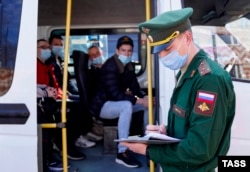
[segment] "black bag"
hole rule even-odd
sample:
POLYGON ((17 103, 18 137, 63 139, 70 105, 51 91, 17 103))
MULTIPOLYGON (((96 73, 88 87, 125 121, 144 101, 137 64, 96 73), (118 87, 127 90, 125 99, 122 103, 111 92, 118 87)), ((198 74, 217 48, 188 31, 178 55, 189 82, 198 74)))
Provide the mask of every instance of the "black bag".
POLYGON ((37 119, 38 123, 43 123, 54 122, 54 114, 58 112, 59 108, 59 106, 55 99, 54 99, 50 97, 46 97, 44 98, 37 98, 37 119))

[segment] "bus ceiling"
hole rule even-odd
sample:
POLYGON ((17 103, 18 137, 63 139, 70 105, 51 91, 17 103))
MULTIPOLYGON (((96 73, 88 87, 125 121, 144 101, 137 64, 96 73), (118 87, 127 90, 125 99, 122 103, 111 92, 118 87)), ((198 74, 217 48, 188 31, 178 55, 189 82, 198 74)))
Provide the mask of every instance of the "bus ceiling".
POLYGON ((207 1, 199 0, 183 0, 183 7, 192 7, 194 10, 193 14, 191 18, 191 21, 193 25, 201 25, 220 26, 224 26, 228 23, 242 17, 246 17, 249 18, 250 10, 250 5, 249 0, 211 0, 207 1))
MULTIPOLYGON (((99 0, 72 0, 72 14, 71 25, 91 25, 96 24, 100 25, 105 24, 137 24, 146 20, 145 11, 145 0, 132 0, 120 1, 117 4, 117 0, 107 0, 103 1, 99 0)), ((192 25, 200 25, 223 26, 227 23, 239 18, 240 17, 248 15, 250 11, 250 5, 249 0, 211 0, 207 1, 199 0, 182 0, 183 7, 191 7, 195 10, 191 18, 192 25)), ((61 25, 65 25, 66 7, 67 1, 49 0, 39 0, 39 11, 38 26, 46 26, 51 25, 56 26, 61 25)), ((151 17, 155 14, 154 11, 157 8, 154 8, 154 3, 157 1, 151 0, 150 11, 151 17)))
MULTIPOLYGON (((122 1, 112 0, 72 0, 72 14, 71 25, 94 25, 99 24, 97 25, 110 24, 126 24, 124 23, 133 24, 137 24, 146 20, 145 11, 146 11, 145 4, 145 0, 126 0, 122 1)), ((67 1, 59 0, 39 0, 38 15, 38 26, 46 26, 50 25, 54 26, 65 25, 66 5, 67 1)), ((154 1, 151 1, 151 14, 153 14, 153 5, 154 1)))

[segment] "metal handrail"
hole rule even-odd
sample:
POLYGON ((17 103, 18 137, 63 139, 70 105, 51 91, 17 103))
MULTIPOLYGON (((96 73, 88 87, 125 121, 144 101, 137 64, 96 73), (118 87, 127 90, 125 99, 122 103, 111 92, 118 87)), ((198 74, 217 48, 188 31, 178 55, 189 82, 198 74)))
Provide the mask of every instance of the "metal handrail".
MULTIPOLYGON (((153 102, 152 85, 152 61, 150 49, 150 45, 147 39, 147 64, 148 80, 148 110, 149 124, 153 124, 153 102)), ((150 18, 150 0, 147 0, 145 1, 146 5, 146 20, 149 20, 150 18)), ((150 162, 150 172, 154 172, 155 171, 154 167, 154 163, 151 159, 150 162)))
POLYGON ((67 91, 68 69, 69 43, 70 28, 72 4, 72 0, 67 0, 67 4, 66 19, 66 26, 65 45, 64 49, 65 55, 64 53, 65 58, 64 62, 63 81, 63 87, 62 91, 63 91, 62 97, 62 101, 61 120, 62 118, 61 122, 57 123, 45 123, 41 124, 41 127, 44 128, 62 128, 62 148, 63 168, 63 172, 68 172, 68 168, 67 149, 67 129, 65 123, 66 125, 66 109, 67 91))

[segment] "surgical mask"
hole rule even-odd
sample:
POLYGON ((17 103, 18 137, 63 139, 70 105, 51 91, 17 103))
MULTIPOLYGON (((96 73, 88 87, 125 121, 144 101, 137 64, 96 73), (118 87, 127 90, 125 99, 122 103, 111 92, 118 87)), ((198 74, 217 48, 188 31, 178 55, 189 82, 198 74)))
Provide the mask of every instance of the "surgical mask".
POLYGON ((40 58, 41 58, 45 61, 49 59, 51 56, 51 50, 49 49, 42 49, 41 51, 40 58))
POLYGON ((101 56, 97 57, 91 60, 91 64, 96 65, 102 64, 103 58, 104 57, 101 56))
POLYGON ((58 56, 62 58, 63 60, 64 56, 64 51, 62 46, 52 46, 52 53, 56 56, 58 56))
POLYGON ((166 68, 167 67, 170 68, 172 70, 176 70, 184 66, 187 61, 188 57, 188 53, 182 56, 179 54, 177 50, 175 50, 173 51, 167 55, 161 58, 160 59, 160 60, 166 68))
POLYGON ((160 58, 160 60, 164 66, 170 68, 171 70, 175 70, 179 69, 185 65, 187 61, 188 57, 188 53, 187 53, 184 55, 183 56, 179 54, 180 53, 176 50, 180 48, 179 47, 175 50, 174 50, 170 53, 165 56, 160 58))
POLYGON ((118 57, 121 62, 125 65, 129 63, 130 62, 131 62, 132 57, 130 56, 119 55, 118 57))

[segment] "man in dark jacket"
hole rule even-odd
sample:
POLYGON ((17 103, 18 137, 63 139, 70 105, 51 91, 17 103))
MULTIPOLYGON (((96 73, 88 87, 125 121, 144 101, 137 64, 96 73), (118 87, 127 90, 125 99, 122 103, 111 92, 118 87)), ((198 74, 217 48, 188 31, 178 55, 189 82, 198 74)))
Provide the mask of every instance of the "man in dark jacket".
MULTIPOLYGON (((117 44, 116 54, 107 60, 102 66, 101 70, 100 83, 97 92, 96 96, 94 97, 90 111, 95 115, 105 119, 112 119, 119 118, 118 123, 118 135, 119 139, 126 138, 129 136, 129 132, 132 115, 135 111, 145 110, 144 123, 147 123, 148 118, 147 113, 148 100, 145 93, 141 90, 135 74, 134 68, 131 62, 131 58, 133 51, 133 42, 131 38, 127 36, 122 36, 124 37, 119 38, 117 44)), ((132 153, 126 150, 128 148, 119 144, 118 147, 118 152, 116 162, 123 165, 127 167, 134 168, 140 166, 140 162, 136 160, 132 153)))
MULTIPOLYGON (((49 39, 49 43, 51 48, 52 55, 48 61, 50 63, 53 65, 56 78, 58 83, 61 88, 63 87, 63 73, 64 53, 63 42, 63 38, 59 35, 51 35, 49 39)), ((68 71, 68 92, 73 95, 69 97, 73 99, 75 94, 77 100, 78 90, 76 83, 74 82, 74 78, 68 71)))

